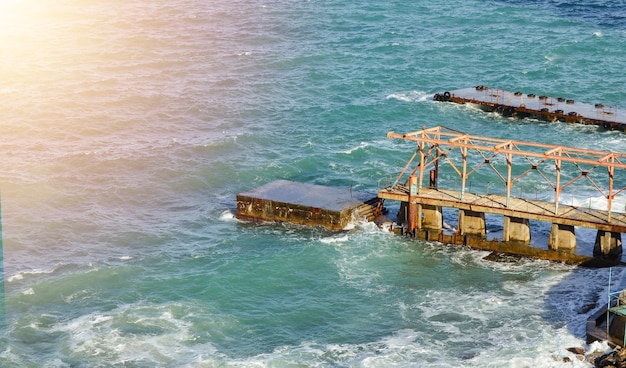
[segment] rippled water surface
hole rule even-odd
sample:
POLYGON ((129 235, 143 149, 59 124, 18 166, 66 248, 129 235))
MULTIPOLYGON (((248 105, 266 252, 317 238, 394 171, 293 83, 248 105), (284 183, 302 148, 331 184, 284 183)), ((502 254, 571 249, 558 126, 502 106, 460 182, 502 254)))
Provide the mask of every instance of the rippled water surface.
MULTIPOLYGON (((387 131, 407 132, 440 125, 473 134, 626 153, 625 133, 604 131, 595 127, 506 119, 468 107, 432 102, 433 93, 480 85, 574 99, 624 108, 626 17, 624 1, 467 1, 463 2, 395 1, 228 1, 0 0, 0 154, 5 304, 5 327, 0 342, 0 366, 53 367, 127 366, 131 367, 294 366, 552 367, 586 366, 565 349, 585 345, 585 319, 605 300, 610 270, 577 268, 541 261, 494 263, 483 259, 486 253, 393 236, 369 223, 355 222, 352 229, 337 233, 288 225, 252 224, 235 220, 235 195, 278 178, 375 192, 380 181, 398 174, 415 148, 386 138, 387 131)), ((582 249, 588 249, 596 234, 583 230, 578 234, 582 249)), ((585 189, 571 197, 577 204, 597 201, 585 189)), ((550 231, 544 223, 532 240, 540 243, 550 231)), ((531 194, 552 196, 549 186, 531 194)), ((489 222, 490 231, 501 231, 501 225, 489 222)), ((621 279, 622 268, 614 268, 613 278, 621 279)))

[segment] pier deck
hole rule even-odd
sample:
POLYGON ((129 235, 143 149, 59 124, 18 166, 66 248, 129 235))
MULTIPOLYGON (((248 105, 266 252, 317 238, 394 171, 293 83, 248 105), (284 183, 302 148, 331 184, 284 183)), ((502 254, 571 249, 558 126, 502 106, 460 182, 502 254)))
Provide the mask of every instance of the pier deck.
MULTIPOLYGON (((609 220, 609 211, 577 207, 560 204, 557 213, 553 202, 538 201, 511 197, 507 206, 505 196, 493 194, 479 194, 465 193, 461 199, 461 192, 450 190, 422 188, 418 194, 413 196, 414 202, 435 206, 447 207, 501 215, 566 225, 577 226, 619 233, 626 233, 626 215, 622 213, 612 213, 609 220)), ((409 187, 399 184, 393 187, 381 189, 378 193, 379 198, 409 203, 409 187)))
POLYGON ((447 91, 442 94, 435 94, 434 101, 453 102, 461 104, 473 104, 488 112, 496 112, 506 116, 520 118, 531 118, 548 121, 556 121, 594 125, 598 125, 610 130, 618 130, 626 132, 626 110, 605 106, 599 103, 593 104, 578 102, 572 99, 567 99, 560 97, 537 96, 533 94, 526 94, 519 92, 512 92, 499 89, 494 89, 484 86, 476 86, 476 87, 447 91))
POLYGON ((452 244, 461 244, 480 249, 567 262, 572 264, 605 265, 621 263, 622 249, 621 233, 626 232, 626 217, 622 211, 616 211, 614 206, 617 196, 623 196, 626 191, 623 180, 626 164, 626 154, 470 135, 442 127, 424 128, 420 131, 401 134, 388 131, 388 137, 412 142, 417 145, 410 159, 392 183, 377 192, 381 199, 401 202, 398 223, 403 225, 401 232, 410 236, 452 244), (598 195, 606 199, 605 209, 565 205, 561 199, 564 190, 574 198, 580 185, 587 185, 592 184, 598 195), (533 185, 543 181, 554 190, 554 201, 542 201, 513 196, 516 187, 529 180, 540 180, 533 185), (576 254, 576 227, 596 229, 592 260, 576 254), (531 231, 530 220, 551 223, 551 229, 546 250, 530 247, 531 231), (485 214, 503 215, 503 234, 500 242, 487 239, 485 214), (452 235, 443 231, 443 207, 456 209, 458 213, 458 228, 452 235), (498 184, 492 194, 482 194, 471 191, 471 180, 480 174, 480 180, 498 184), (445 181, 439 182, 439 172, 445 172, 445 181), (460 191, 456 191, 456 180, 460 180, 460 191), (454 190, 448 189, 454 181, 454 190))

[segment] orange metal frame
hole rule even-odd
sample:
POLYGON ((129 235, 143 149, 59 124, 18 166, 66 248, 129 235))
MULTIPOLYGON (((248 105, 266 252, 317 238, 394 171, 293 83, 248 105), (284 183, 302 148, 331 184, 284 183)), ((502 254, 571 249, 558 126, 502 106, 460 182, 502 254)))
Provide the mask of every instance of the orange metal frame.
POLYGON ((471 135, 439 126, 431 128, 424 128, 419 131, 403 134, 389 132, 386 137, 415 141, 418 147, 395 181, 394 186, 399 182, 419 153, 419 162, 409 176, 415 176, 418 172, 417 191, 421 191, 425 169, 432 165, 437 173, 440 161, 447 162, 461 179, 461 200, 465 193, 467 180, 472 173, 485 166, 489 165, 506 186, 506 203, 508 207, 513 184, 531 172, 537 172, 555 191, 555 210, 557 214, 561 190, 585 178, 607 201, 607 209, 610 222, 613 199, 616 195, 626 190, 626 186, 616 188, 614 183, 615 169, 626 171, 626 154, 554 145, 511 140, 507 140, 471 135), (563 163, 570 163, 579 170, 578 175, 563 184, 561 172, 563 163), (608 177, 608 188, 595 182, 590 174, 600 168, 606 168, 608 177), (555 162, 555 177, 553 182, 538 167, 547 162, 555 162), (468 154, 476 152, 482 157, 482 162, 468 168, 468 154), (506 162, 506 173, 501 173, 492 161, 502 155, 506 162), (514 157, 523 160, 522 172, 513 178, 514 157), (456 164, 450 159, 449 154, 454 154, 458 148, 463 164, 456 164))

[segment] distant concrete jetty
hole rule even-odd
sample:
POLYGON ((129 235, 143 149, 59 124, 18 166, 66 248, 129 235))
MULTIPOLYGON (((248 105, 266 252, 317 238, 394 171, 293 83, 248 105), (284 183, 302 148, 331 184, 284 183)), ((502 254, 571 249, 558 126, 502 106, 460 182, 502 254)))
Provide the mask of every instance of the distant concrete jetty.
POLYGON ((340 188, 283 180, 277 180, 238 195, 237 196, 237 219, 255 221, 286 222, 310 226, 320 226, 332 230, 341 230, 347 227, 355 215, 373 221, 382 210, 382 201, 378 199, 376 194, 370 194, 351 190, 350 188, 340 188))
POLYGON ((527 94, 520 92, 512 92, 499 89, 494 89, 480 85, 475 87, 443 92, 435 94, 433 99, 437 101, 464 104, 473 104, 488 112, 495 112, 507 117, 539 119, 544 121, 574 123, 601 126, 608 130, 617 130, 626 132, 626 111, 618 108, 605 106, 601 103, 591 104, 578 102, 574 100, 560 97, 537 96, 531 93, 527 94))

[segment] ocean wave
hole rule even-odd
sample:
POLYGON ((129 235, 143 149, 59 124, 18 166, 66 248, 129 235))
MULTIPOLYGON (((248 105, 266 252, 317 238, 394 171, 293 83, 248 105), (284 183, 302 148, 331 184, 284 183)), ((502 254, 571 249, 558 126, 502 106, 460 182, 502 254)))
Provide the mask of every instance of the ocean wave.
POLYGON ((370 143, 366 142, 360 142, 358 146, 353 147, 343 151, 339 151, 336 153, 340 153, 349 155, 355 152, 356 151, 365 149, 371 145, 370 143))
POLYGON ((36 270, 22 271, 14 274, 6 278, 6 282, 10 283, 23 280, 29 276, 33 275, 50 274, 54 273, 56 269, 42 270, 36 270))
MULTIPOLYGON (((425 126, 446 126, 468 134, 606 150, 623 150, 623 132, 599 130, 593 126, 504 118, 472 107, 431 101, 433 93, 481 84, 619 106, 623 101, 624 39, 623 15, 614 5, 539 1, 395 2, 300 1, 230 2, 183 1, 179 3, 137 1, 41 2, 32 1, 2 3, 0 41, 3 46, 0 97, 3 137, 1 169, 7 333, 0 337, 0 366, 290 366, 529 366, 547 367, 571 356, 573 367, 582 364, 563 349, 583 344, 586 313, 606 296, 607 270, 579 270, 570 266, 534 260, 500 263, 484 260, 485 252, 396 236, 356 217, 342 233, 278 223, 247 224, 235 219, 236 193, 278 179, 338 185, 375 192, 381 178, 396 178, 416 146, 386 138, 387 131, 410 132, 425 126)), ((548 201, 554 199, 554 187, 529 176, 522 195, 548 201)), ((561 197, 566 204, 604 206, 602 196, 585 189, 561 197)), ((551 225, 541 224, 532 239, 545 248, 551 225)), ((494 189, 480 172, 471 189, 494 189)), ((455 227, 456 213, 444 212, 444 220, 455 227)), ((563 179, 580 172, 563 167, 563 179)), ((614 210, 625 207, 624 198, 615 199, 614 210)), ((490 237, 502 230, 491 222, 490 237)), ((595 231, 582 234, 593 244, 595 231)))
POLYGON ((229 210, 225 210, 220 214, 219 219, 220 221, 229 222, 234 221, 238 221, 234 213, 229 210))
POLYGON ((431 100, 433 95, 425 92, 419 91, 413 91, 405 93, 395 93, 391 94, 386 97, 388 99, 393 99, 404 102, 423 102, 431 100))

